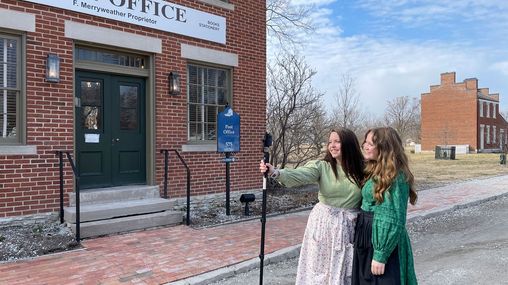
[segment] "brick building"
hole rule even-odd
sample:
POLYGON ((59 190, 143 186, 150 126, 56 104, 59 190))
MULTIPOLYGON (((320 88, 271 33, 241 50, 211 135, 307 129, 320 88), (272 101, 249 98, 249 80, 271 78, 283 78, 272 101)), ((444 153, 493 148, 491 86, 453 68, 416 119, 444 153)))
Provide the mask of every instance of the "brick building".
MULTIPOLYGON (((241 151, 234 155, 239 160, 231 164, 231 191, 259 189, 261 185, 258 163, 262 153, 262 139, 265 131, 266 89, 265 71, 266 55, 265 1, 209 0, 151 0, 88 0, 72 1, 50 0, 0 0, 0 95, 0 218, 4 217, 53 212, 59 208, 59 161, 56 151, 70 151, 81 175, 80 187, 85 194, 87 190, 101 191, 128 185, 154 186, 161 192, 164 178, 164 149, 177 149, 192 172, 191 192, 193 196, 225 192, 225 165, 220 159, 224 155, 217 152, 216 131, 218 114, 228 103, 241 118, 241 151)), ((169 163, 169 197, 182 197, 186 196, 186 171, 172 151, 169 163)), ((74 191, 72 168, 66 159, 64 165, 65 205, 69 204, 68 195, 74 191)))
POLYGON ((507 142, 508 136, 508 122, 501 116, 499 108, 499 94, 489 94, 489 88, 479 88, 477 78, 466 79, 462 82, 456 83, 456 72, 442 73, 440 85, 430 85, 430 92, 421 94, 421 134, 422 150, 434 150, 436 145, 469 145, 469 151, 484 152, 500 151, 507 142))

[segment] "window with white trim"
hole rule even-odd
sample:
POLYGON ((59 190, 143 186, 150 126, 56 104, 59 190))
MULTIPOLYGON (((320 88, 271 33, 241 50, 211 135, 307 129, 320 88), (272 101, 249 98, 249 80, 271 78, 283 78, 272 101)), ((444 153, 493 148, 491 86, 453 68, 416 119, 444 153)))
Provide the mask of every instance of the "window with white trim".
POLYGON ((483 117, 483 107, 484 103, 480 101, 479 104, 479 109, 480 117, 483 117))
POLYGON ((486 126, 486 143, 489 144, 490 144, 490 126, 486 126))
POLYGON ((212 143, 216 141, 217 116, 218 112, 222 112, 226 104, 231 102, 231 70, 223 68, 193 64, 188 64, 187 69, 187 90, 188 112, 188 141, 191 143, 212 143))
POLYGON ((496 118, 496 115, 499 108, 498 104, 494 104, 494 109, 493 118, 496 118))
POLYGON ((496 141, 496 126, 493 126, 493 142, 495 145, 496 141))
POLYGON ((22 128, 20 118, 22 100, 21 77, 21 56, 22 40, 21 36, 9 35, 0 33, 0 111, 0 143, 4 144, 21 143, 21 137, 20 132, 22 128))
POLYGON ((486 111, 486 117, 489 118, 490 116, 490 104, 488 103, 485 105, 487 106, 486 111))

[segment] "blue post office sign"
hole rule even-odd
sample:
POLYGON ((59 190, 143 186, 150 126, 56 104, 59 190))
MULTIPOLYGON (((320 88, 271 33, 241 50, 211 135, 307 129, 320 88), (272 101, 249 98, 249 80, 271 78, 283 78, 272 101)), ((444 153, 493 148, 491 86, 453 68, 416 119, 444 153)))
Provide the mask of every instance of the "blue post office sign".
POLYGON ((218 132, 217 137, 217 152, 240 152, 240 116, 236 113, 229 107, 226 107, 224 111, 218 114, 217 123, 218 132))

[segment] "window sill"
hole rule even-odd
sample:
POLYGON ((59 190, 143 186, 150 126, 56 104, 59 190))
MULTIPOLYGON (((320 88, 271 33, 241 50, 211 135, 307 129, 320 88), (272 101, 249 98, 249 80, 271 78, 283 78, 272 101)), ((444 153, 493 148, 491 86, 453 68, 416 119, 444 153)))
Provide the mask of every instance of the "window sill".
POLYGON ((37 153, 37 147, 33 145, 0 145, 0 155, 36 155, 37 153))
POLYGON ((234 11, 234 6, 233 4, 218 0, 197 0, 199 1, 210 5, 219 7, 230 10, 234 11))
POLYGON ((185 144, 187 145, 182 145, 182 152, 216 152, 217 150, 217 145, 215 144, 185 144))

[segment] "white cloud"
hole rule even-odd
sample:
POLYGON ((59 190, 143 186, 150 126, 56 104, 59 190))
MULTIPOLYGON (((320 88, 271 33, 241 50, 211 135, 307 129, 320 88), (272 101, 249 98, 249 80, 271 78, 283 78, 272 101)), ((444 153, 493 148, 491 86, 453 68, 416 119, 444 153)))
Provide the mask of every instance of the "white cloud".
MULTIPOLYGON (((356 88, 360 95, 364 110, 376 115, 383 115, 387 101, 400 96, 409 96, 419 98, 422 93, 429 92, 430 85, 440 84, 440 73, 455 71, 458 83, 467 78, 476 77, 479 81, 479 87, 488 87, 491 93, 500 93, 501 110, 508 110, 508 52, 505 47, 508 42, 508 22, 505 18, 508 13, 508 1, 421 1, 415 6, 413 1, 388 1, 366 0, 356 2, 370 13, 381 17, 386 28, 393 29, 399 25, 425 26, 442 23, 455 17, 463 18, 467 16, 475 24, 456 32, 454 39, 449 41, 446 36, 433 39, 415 39, 400 37, 384 38, 377 35, 356 34, 345 37, 343 28, 336 24, 337 15, 333 13, 331 1, 323 0, 297 1, 293 3, 312 3, 316 4, 312 18, 317 29, 310 35, 299 34, 299 39, 305 43, 302 52, 308 64, 318 71, 313 81, 315 88, 325 93, 326 106, 332 109, 334 98, 338 91, 338 80, 342 73, 348 73, 356 79, 356 88), (506 27, 500 31, 492 27, 506 27), (494 19, 503 20, 493 24, 494 19), (471 28, 471 34, 466 33, 471 28)), ((451 31, 436 29, 436 33, 446 33, 451 31)), ((381 18, 373 17, 374 21, 381 18)))

